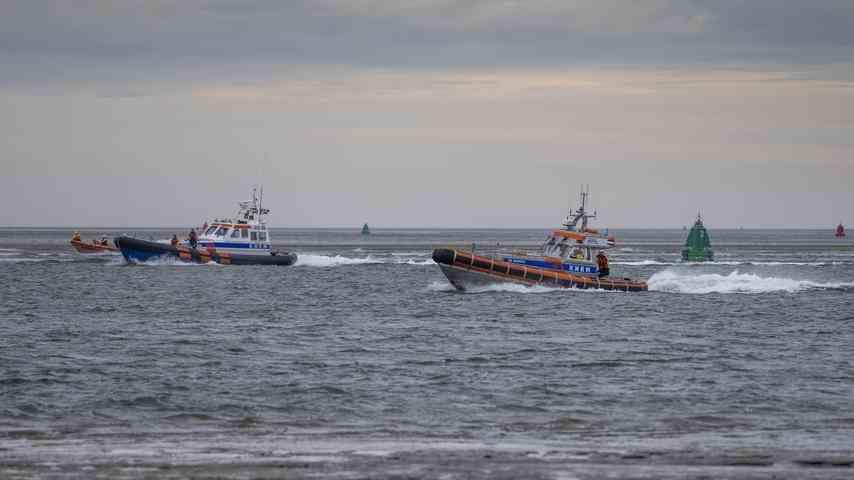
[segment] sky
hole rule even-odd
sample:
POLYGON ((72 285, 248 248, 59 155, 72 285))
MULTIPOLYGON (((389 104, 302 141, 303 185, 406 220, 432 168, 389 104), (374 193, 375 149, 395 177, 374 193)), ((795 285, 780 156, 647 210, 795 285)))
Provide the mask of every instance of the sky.
POLYGON ((774 0, 517 0, 348 0, 282 1, 266 0, 4 0, 0 10, 0 226, 186 226, 233 213, 254 185, 263 184, 271 225, 279 227, 448 227, 553 227, 559 224, 582 184, 589 184, 600 228, 677 227, 691 223, 700 210, 708 227, 831 227, 840 221, 854 224, 854 2, 774 0))

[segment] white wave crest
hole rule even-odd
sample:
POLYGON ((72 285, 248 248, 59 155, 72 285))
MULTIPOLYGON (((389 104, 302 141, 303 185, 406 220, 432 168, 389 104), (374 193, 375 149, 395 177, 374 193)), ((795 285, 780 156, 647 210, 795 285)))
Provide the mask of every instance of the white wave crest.
POLYGON ((695 294, 720 293, 746 293, 793 292, 815 289, 828 289, 854 287, 854 283, 823 283, 806 280, 799 280, 787 278, 764 277, 753 274, 740 273, 736 270, 727 275, 713 274, 699 274, 683 273, 670 270, 654 273, 648 281, 649 291, 695 294))
POLYGON ((437 292, 449 292, 456 291, 456 288, 448 282, 435 281, 428 285, 427 290, 437 292))
POLYGON ((399 263, 408 265, 425 266, 436 265, 436 262, 431 259, 424 260, 412 259, 408 259, 399 263))
POLYGON ((833 261, 829 262, 806 262, 784 261, 712 261, 708 262, 681 262, 680 265, 693 266, 705 266, 709 265, 728 266, 817 266, 840 265, 846 264, 843 262, 837 262, 833 261))
POLYGON ((199 263, 184 261, 177 257, 169 255, 157 256, 143 262, 134 261, 126 262, 122 257, 114 259, 110 264, 113 265, 123 265, 129 263, 136 265, 161 267, 164 266, 190 267, 207 266, 225 266, 216 262, 199 263))
MULTIPOLYGON (((553 288, 542 286, 531 286, 515 283, 497 283, 488 285, 469 288, 464 293, 482 293, 495 292, 522 293, 526 294, 531 293, 549 293, 564 290, 559 288, 553 288)), ((426 289, 437 292, 450 292, 457 291, 455 287, 447 282, 434 281, 426 289)))
POLYGON ((467 292, 472 293, 498 292, 519 293, 547 293, 565 290, 558 288, 553 288, 537 285, 531 286, 515 283, 499 283, 468 289, 467 292))
POLYGON ((431 252, 392 252, 391 255, 394 256, 411 256, 415 257, 422 256, 427 256, 431 254, 431 252))
POLYGON ((332 256, 299 253, 297 261, 295 265, 300 266, 325 267, 331 267, 349 265, 353 265, 372 264, 383 263, 382 260, 377 259, 370 256, 361 258, 355 258, 338 255, 332 256))
POLYGON ((614 261, 610 263, 617 265, 639 266, 656 265, 674 265, 674 263, 668 262, 663 262, 655 260, 642 260, 638 261, 614 261))

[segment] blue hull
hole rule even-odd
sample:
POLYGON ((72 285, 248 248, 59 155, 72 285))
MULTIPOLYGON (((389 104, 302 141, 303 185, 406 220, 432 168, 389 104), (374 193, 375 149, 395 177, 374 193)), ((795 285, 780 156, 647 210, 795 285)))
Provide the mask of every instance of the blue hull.
POLYGON ((167 253, 163 253, 150 251, 146 251, 134 249, 122 248, 121 252, 126 261, 133 263, 144 263, 156 259, 166 257, 178 258, 178 256, 167 253))
POLYGON ((576 263, 568 262, 564 263, 559 266, 538 258, 528 258, 504 257, 504 261, 516 264, 552 270, 562 270, 567 272, 591 275, 598 275, 599 270, 596 266, 588 264, 576 263))
POLYGON ((196 263, 203 263, 214 262, 232 265, 293 265, 297 259, 297 255, 293 253, 281 252, 272 252, 267 255, 234 254, 212 250, 205 248, 193 249, 182 246, 175 246, 123 236, 114 239, 114 243, 120 250, 126 261, 134 263, 142 263, 159 258, 171 258, 185 262, 196 263))

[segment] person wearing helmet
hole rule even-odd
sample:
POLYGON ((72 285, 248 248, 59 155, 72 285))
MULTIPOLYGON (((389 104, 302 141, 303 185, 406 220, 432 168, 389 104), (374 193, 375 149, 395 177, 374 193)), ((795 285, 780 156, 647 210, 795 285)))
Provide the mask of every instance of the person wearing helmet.
POLYGON ((82 241, 81 238, 79 231, 75 231, 73 234, 71 241, 76 242, 80 242, 82 241))
POLYGON ((603 251, 599 251, 596 257, 599 273, 599 277, 607 277, 609 274, 609 263, 607 258, 603 251))

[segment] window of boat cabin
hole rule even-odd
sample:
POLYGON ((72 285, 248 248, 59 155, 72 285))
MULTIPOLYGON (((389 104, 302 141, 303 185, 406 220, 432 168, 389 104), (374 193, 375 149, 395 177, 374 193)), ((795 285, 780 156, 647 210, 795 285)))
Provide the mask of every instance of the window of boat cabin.
POLYGON ((544 243, 542 249, 544 255, 549 256, 554 256, 556 251, 556 246, 557 240, 555 236, 549 236, 544 243))
POLYGON ((253 230, 251 233, 251 240, 252 242, 256 242, 258 239, 258 232, 257 232, 253 230))
POLYGON ((216 226, 212 226, 208 228, 204 234, 204 235, 208 236, 212 235, 217 228, 216 226))
POLYGON ((240 229, 241 235, 243 239, 248 239, 249 237, 249 230, 246 228, 242 228, 244 229, 240 229))
POLYGON ((231 235, 231 238, 240 238, 240 229, 234 229, 234 230, 231 235))
POLYGON ((259 232, 259 241, 264 242, 268 241, 267 240, 267 232, 259 232))
POLYGON ((222 236, 222 237, 226 236, 229 230, 229 228, 225 227, 220 227, 218 231, 216 233, 217 236, 222 236))

